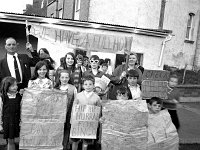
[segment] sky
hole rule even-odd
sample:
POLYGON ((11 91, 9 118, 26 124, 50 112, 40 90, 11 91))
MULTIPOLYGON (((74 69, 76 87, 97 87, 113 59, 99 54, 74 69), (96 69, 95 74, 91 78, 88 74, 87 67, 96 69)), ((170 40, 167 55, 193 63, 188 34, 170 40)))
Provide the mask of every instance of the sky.
POLYGON ((33 2, 33 0, 0 0, 0 12, 6 12, 19 13, 23 13, 23 10, 26 9, 26 4, 32 4, 33 2))

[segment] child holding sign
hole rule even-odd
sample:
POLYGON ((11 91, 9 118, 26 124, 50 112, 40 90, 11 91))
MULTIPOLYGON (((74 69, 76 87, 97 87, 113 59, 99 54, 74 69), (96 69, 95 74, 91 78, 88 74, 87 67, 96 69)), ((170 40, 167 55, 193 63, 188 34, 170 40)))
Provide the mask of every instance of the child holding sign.
POLYGON ((129 69, 126 75, 125 82, 122 83, 122 81, 120 84, 116 84, 110 92, 109 98, 113 100, 116 100, 117 96, 116 98, 116 94, 117 90, 123 86, 125 86, 129 92, 130 93, 129 98, 130 99, 139 99, 137 98, 141 99, 142 93, 140 89, 139 83, 138 85, 137 82, 138 84, 139 75, 137 71, 132 69, 130 71, 129 69))
POLYGON ((148 141, 149 149, 151 150, 155 149, 152 147, 160 145, 159 144, 159 143, 162 145, 167 145, 164 143, 168 143, 169 149, 172 150, 178 150, 178 146, 179 144, 178 139, 179 141, 177 131, 173 123, 172 122, 170 115, 167 110, 168 109, 161 110, 161 109, 163 105, 162 99, 161 99, 157 97, 152 97, 149 102, 148 105, 149 112, 148 125, 148 141), (172 142, 169 142, 170 141, 172 142))
POLYGON ((22 96, 17 91, 18 88, 16 79, 12 77, 5 77, 2 81, 1 89, 0 91, 1 95, 0 100, 0 118, 1 116, 0 123, 0 130, 4 129, 4 134, 3 138, 6 139, 7 139, 8 144, 7 149, 10 150, 15 150, 15 138, 19 137, 20 128, 19 123, 20 125, 20 116, 21 102, 22 96))
POLYGON ((57 79, 56 81, 55 88, 63 91, 66 91, 67 93, 68 100, 67 109, 66 121, 64 129, 64 137, 63 142, 64 150, 67 149, 69 149, 70 145, 69 142, 70 126, 70 122, 72 107, 74 101, 74 97, 75 98, 77 94, 77 90, 76 87, 68 83, 70 78, 70 75, 68 71, 66 70, 60 70, 57 75, 59 75, 55 78, 57 79))
MULTIPOLYGON (((74 105, 77 104, 84 105, 88 105, 101 106, 101 102, 100 98, 97 94, 92 91, 94 91, 94 87, 95 81, 94 77, 90 75, 83 77, 83 85, 84 91, 81 92, 77 94, 77 96, 74 101, 74 105)), ((73 140, 72 149, 73 150, 77 150, 79 141, 81 140, 79 139, 74 139, 73 137, 72 142, 73 140)), ((83 139, 82 148, 82 150, 87 150, 88 144, 91 140, 85 139, 83 139)))

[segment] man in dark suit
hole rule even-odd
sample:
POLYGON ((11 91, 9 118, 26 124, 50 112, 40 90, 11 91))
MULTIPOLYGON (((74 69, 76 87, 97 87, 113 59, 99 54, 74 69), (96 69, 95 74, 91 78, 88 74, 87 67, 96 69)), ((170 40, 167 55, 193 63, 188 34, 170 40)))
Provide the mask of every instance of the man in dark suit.
POLYGON ((0 60, 0 83, 4 77, 11 76, 17 79, 18 83, 18 88, 21 89, 27 87, 29 79, 31 78, 31 71, 30 67, 35 65, 39 60, 39 57, 36 51, 34 51, 31 44, 29 43, 26 44, 26 49, 29 50, 32 56, 32 58, 30 57, 26 54, 18 54, 17 51, 18 51, 17 46, 16 40, 12 37, 10 37, 6 39, 5 47, 6 51, 6 54, 4 58, 0 60), (16 71, 17 69, 17 73, 16 71))

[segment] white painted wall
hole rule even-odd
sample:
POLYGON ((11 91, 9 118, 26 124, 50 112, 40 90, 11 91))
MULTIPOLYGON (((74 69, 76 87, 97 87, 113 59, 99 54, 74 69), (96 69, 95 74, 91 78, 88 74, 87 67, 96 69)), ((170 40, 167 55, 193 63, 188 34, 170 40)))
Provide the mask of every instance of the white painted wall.
POLYGON ((188 68, 192 68, 193 58, 194 60, 194 55, 196 47, 197 32, 198 32, 200 13, 200 0, 168 0, 166 4, 165 14, 164 27, 166 29, 172 30, 174 35, 171 41, 168 43, 166 48, 164 62, 165 60, 166 64, 172 65, 172 64, 177 67, 183 68, 186 64, 188 64, 188 68), (184 42, 186 34, 187 24, 188 19, 189 15, 191 12, 195 14, 194 21, 194 34, 193 36, 194 42, 193 44, 184 42))
POLYGON ((161 0, 90 0, 90 5, 89 16, 88 21, 93 21, 107 23, 117 24, 129 26, 145 28, 157 28, 159 23, 158 21, 160 14, 159 15, 160 10, 161 0), (155 3, 156 5, 158 7, 155 7, 155 3), (148 19, 148 24, 147 22, 148 19))
MULTIPOLYGON (((165 14, 164 23, 164 29, 173 30, 173 39, 166 43, 166 47, 164 53, 163 60, 163 64, 180 68, 184 67, 187 62, 188 68, 192 68, 194 53, 196 48, 196 44, 197 32, 199 27, 200 9, 200 0, 166 0, 165 14), (195 14, 194 23, 194 44, 184 42, 186 33, 188 15, 191 11, 195 14)), ((122 25, 137 27, 142 28, 158 29, 160 13, 161 0, 90 0, 89 17, 89 21, 101 22, 106 23, 122 25)), ((161 41, 153 37, 146 38, 146 36, 138 36, 136 41, 133 42, 132 50, 144 54, 144 58, 143 67, 150 69, 161 68, 157 66, 158 62, 157 59, 160 54, 161 46, 161 41), (150 59, 151 56, 154 59, 150 59)))

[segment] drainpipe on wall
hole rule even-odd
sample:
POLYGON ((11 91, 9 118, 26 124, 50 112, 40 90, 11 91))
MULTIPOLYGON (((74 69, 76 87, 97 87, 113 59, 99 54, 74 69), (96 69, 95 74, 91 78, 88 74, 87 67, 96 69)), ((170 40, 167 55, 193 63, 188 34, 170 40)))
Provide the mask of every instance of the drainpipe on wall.
POLYGON ((199 14, 200 11, 198 11, 199 17, 199 22, 197 34, 196 42, 196 46, 194 54, 193 65, 193 70, 197 70, 198 69, 197 66, 197 61, 199 57, 198 54, 198 43, 200 40, 200 12, 199 14))
POLYGON ((56 18, 59 18, 59 13, 58 4, 58 0, 56 0, 56 18))
POLYGON ((172 35, 170 34, 169 34, 162 43, 162 46, 159 60, 158 66, 160 67, 162 62, 163 55, 165 46, 166 43, 172 39, 172 35))

